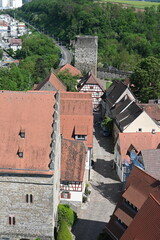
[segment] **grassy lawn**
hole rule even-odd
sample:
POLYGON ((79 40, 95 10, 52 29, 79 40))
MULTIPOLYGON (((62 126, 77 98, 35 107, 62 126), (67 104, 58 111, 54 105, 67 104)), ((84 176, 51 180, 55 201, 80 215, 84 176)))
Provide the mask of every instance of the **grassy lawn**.
POLYGON ((160 5, 160 2, 152 2, 136 1, 131 1, 127 0, 129 1, 123 0, 101 0, 105 2, 106 2, 121 3, 119 4, 129 5, 136 8, 140 8, 143 9, 147 7, 156 6, 160 5))

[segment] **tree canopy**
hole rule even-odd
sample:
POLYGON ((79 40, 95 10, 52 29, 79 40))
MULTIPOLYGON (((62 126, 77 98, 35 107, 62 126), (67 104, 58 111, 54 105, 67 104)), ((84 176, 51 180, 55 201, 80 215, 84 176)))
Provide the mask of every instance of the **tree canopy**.
POLYGON ((131 8, 125 9, 120 6, 122 5, 108 3, 100 1, 84 0, 35 0, 26 4, 20 9, 16 9, 16 14, 37 27, 41 30, 51 34, 63 41, 69 43, 70 40, 75 39, 75 36, 80 34, 85 35, 97 35, 99 38, 99 47, 98 62, 104 65, 104 66, 109 65, 125 70, 133 70, 138 61, 145 57, 152 56, 160 58, 160 34, 159 21, 160 7, 155 8, 155 7, 148 8, 143 12, 137 12, 131 8))
POLYGON ((8 68, 0 68, 0 89, 7 90, 20 90, 20 91, 32 89, 34 84, 38 83, 44 79, 50 72, 51 68, 57 68, 59 63, 60 51, 54 43, 50 38, 42 34, 36 33, 29 36, 23 36, 23 42, 22 49, 17 51, 13 56, 15 58, 20 60, 19 67, 13 64, 8 68))
POLYGON ((144 59, 139 63, 135 69, 133 74, 131 76, 132 89, 135 94, 137 98, 143 102, 148 102, 149 99, 158 99, 160 96, 160 59, 158 59, 154 57, 149 57, 145 59, 144 59))

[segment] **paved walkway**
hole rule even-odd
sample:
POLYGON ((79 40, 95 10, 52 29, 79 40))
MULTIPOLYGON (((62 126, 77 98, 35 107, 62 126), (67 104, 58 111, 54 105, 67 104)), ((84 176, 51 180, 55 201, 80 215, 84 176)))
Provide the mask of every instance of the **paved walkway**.
POLYGON ((78 216, 79 218, 73 229, 73 233, 75 236, 75 240, 97 240, 98 236, 103 230, 106 224, 109 220, 112 214, 119 196, 121 187, 120 188, 120 183, 114 170, 112 170, 113 156, 112 151, 113 153, 113 146, 112 142, 113 142, 112 138, 102 136, 102 132, 100 126, 95 127, 93 150, 94 150, 93 154, 93 158, 95 162, 94 169, 95 170, 91 170, 91 180, 90 182, 92 191, 90 197, 90 202, 84 205, 78 216))

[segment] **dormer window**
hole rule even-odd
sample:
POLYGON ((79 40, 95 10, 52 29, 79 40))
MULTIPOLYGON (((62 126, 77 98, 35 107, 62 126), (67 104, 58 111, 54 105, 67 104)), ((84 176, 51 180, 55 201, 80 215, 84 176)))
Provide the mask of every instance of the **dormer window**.
POLYGON ((86 140, 87 138, 87 136, 85 135, 75 135, 75 139, 78 140, 86 140))
POLYGON ((23 131, 21 130, 19 134, 21 138, 25 138, 25 131, 23 131))
POLYGON ((18 151, 17 154, 19 157, 19 158, 23 158, 23 152, 18 151))

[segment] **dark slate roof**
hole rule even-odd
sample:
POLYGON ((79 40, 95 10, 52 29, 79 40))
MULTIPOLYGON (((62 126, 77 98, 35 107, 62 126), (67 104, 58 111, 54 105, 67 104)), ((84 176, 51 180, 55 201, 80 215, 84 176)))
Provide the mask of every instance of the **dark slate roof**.
POLYGON ((123 129, 134 121, 143 111, 135 102, 132 102, 122 113, 118 114, 115 118, 117 124, 121 131, 123 131, 123 129))
POLYGON ((131 102, 130 98, 127 96, 125 97, 121 100, 121 101, 117 103, 113 109, 111 111, 112 117, 115 118, 116 116, 116 115, 120 114, 122 110, 126 108, 131 102))
POLYGON ((150 150, 142 150, 141 153, 143 158, 144 168, 145 166, 145 171, 154 177, 160 180, 160 149, 154 149, 150 150))
POLYGON ((106 98, 107 103, 111 106, 113 106, 115 103, 127 88, 127 86, 121 81, 113 81, 112 85, 107 89, 106 94, 107 100, 106 98))

